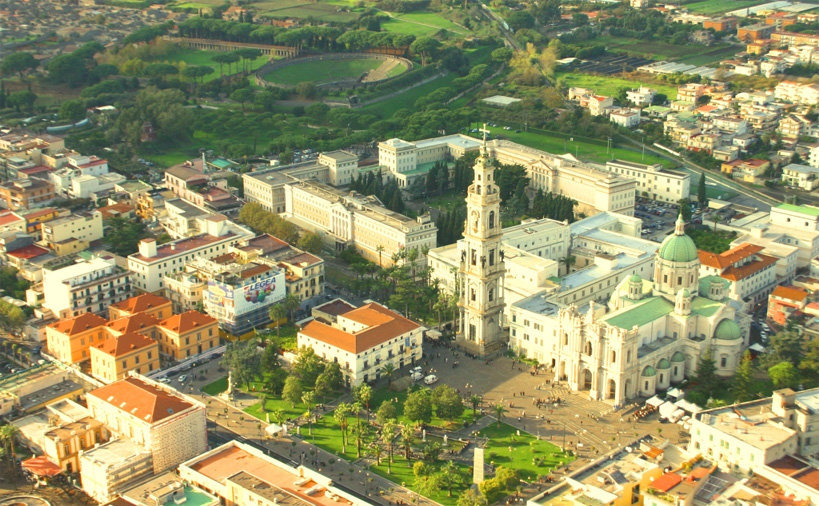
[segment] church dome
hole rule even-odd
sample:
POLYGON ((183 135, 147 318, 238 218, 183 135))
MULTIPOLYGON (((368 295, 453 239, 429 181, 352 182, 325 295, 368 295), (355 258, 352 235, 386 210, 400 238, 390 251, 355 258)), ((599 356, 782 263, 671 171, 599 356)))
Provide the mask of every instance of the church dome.
POLYGON ((685 234, 685 223, 682 218, 681 213, 676 221, 674 234, 668 236, 662 243, 658 252, 660 258, 664 260, 675 262, 690 262, 698 259, 698 251, 696 246, 691 238, 685 234))
POLYGON ((659 362, 657 366, 658 369, 668 369, 670 368, 670 364, 668 360, 664 358, 659 361, 659 362))
POLYGON ((643 370, 642 375, 644 377, 652 377, 657 375, 656 371, 653 366, 648 366, 643 370))
POLYGON ((685 358, 682 352, 678 351, 672 355, 671 362, 684 362, 685 358))
POLYGON ((741 335, 741 331, 738 325, 733 320, 727 319, 723 319, 717 326, 715 330, 714 337, 718 339, 727 340, 731 340, 740 339, 741 335))
POLYGON ((633 275, 629 277, 629 281, 635 283, 642 283, 642 278, 637 274, 633 274, 633 275))

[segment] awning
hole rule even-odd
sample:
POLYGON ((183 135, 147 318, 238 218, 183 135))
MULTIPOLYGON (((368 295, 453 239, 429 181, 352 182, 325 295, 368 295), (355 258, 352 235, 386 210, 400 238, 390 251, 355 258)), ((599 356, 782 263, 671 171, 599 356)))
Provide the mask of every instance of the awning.
POLYGON ((51 462, 44 456, 38 456, 22 461, 21 466, 28 471, 38 476, 51 477, 62 473, 61 467, 51 462))
POLYGON ((269 435, 274 436, 279 434, 280 433, 284 432, 285 428, 281 425, 275 423, 271 423, 265 428, 265 432, 269 435))
POLYGON ((660 417, 665 418, 669 418, 672 414, 677 408, 673 403, 669 402, 664 402, 658 409, 660 417))
POLYGON ((696 414, 700 412, 701 408, 696 404, 691 402, 684 399, 681 399, 674 403, 674 404, 681 409, 691 414, 696 414))
POLYGON ((678 388, 675 387, 667 391, 667 396, 672 397, 675 399, 678 399, 684 395, 684 392, 678 388))
POLYGON ((653 396, 646 401, 646 404, 653 407, 657 407, 661 405, 664 401, 658 397, 657 396, 653 396))
POLYGON ((748 349, 755 352, 759 353, 763 353, 765 351, 765 347, 758 343, 753 343, 755 344, 750 345, 748 349))

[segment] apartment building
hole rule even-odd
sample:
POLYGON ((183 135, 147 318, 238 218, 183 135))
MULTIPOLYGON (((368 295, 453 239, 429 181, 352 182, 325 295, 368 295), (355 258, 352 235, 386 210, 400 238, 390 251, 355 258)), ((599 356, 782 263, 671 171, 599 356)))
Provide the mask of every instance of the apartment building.
POLYGON ((784 139, 792 139, 796 141, 803 135, 808 135, 812 128, 813 123, 802 115, 794 114, 789 114, 779 120, 777 130, 784 139))
POLYGON ((760 24, 742 26, 738 26, 737 29, 736 35, 739 40, 743 42, 748 42, 760 40, 770 39, 775 29, 775 26, 762 23, 760 24))
POLYGON ((773 43, 782 46, 819 46, 819 35, 809 32, 805 33, 801 33, 782 31, 774 31, 770 37, 773 43))
POLYGON ((89 346, 101 343, 108 338, 105 329, 107 320, 93 313, 84 313, 78 316, 66 318, 46 326, 47 351, 58 360, 66 364, 77 364, 90 359, 89 346))
POLYGON ((51 202, 55 197, 54 188, 50 182, 35 177, 27 178, 3 182, 0 186, 0 202, 6 208, 13 211, 25 210, 44 206, 51 202))
POLYGON ((323 294, 325 289, 324 268, 324 260, 314 255, 305 252, 290 256, 279 261, 278 266, 284 268, 287 293, 297 296, 301 302, 309 301, 323 294))
POLYGON ((791 163, 782 168, 782 172, 781 179, 785 185, 799 188, 806 191, 813 191, 819 184, 819 168, 811 166, 791 163))
POLYGON ((114 258, 109 256, 104 257, 96 256, 86 260, 55 269, 43 268, 42 292, 44 296, 43 307, 49 310, 58 318, 75 317, 85 313, 104 313, 110 305, 126 300, 132 293, 131 272, 118 266, 114 258))
POLYGON ((652 105, 653 99, 656 94, 656 90, 641 85, 637 90, 628 90, 626 93, 626 97, 628 101, 639 107, 643 107, 652 105))
POLYGON ((695 104, 700 97, 707 94, 710 90, 707 85, 696 83, 688 83, 678 87, 677 92, 677 101, 688 104, 695 104))
POLYGON ((120 302, 110 305, 108 309, 109 319, 114 320, 138 314, 148 314, 159 320, 170 317, 173 313, 172 308, 171 301, 163 297, 158 296, 154 294, 146 293, 132 297, 120 302))
POLYGON ((126 439, 114 439, 84 452, 80 457, 80 479, 83 491, 100 504, 105 504, 113 500, 122 492, 130 488, 153 472, 153 464, 152 453, 143 446, 126 439))
POLYGON ((46 222, 42 226, 42 242, 50 248, 54 249, 61 243, 68 240, 73 239, 79 240, 86 245, 103 237, 103 224, 102 213, 96 210, 86 214, 73 214, 46 222))
POLYGON ((2 236, 17 232, 25 233, 27 229, 26 224, 26 219, 22 216, 11 211, 0 211, 0 236, 2 236))
POLYGON ((322 315, 303 326, 297 334, 298 346, 312 348, 316 354, 329 362, 338 362, 347 384, 353 386, 376 380, 384 374, 383 368, 389 363, 395 370, 421 360, 424 327, 377 303, 372 303, 356 308, 340 298, 313 309, 315 315, 322 315))
POLYGON ((811 83, 802 83, 787 80, 779 83, 774 89, 774 95, 776 99, 797 104, 813 105, 819 102, 819 84, 811 83))
POLYGON ((605 168, 610 172, 636 181, 636 190, 640 195, 655 200, 676 203, 689 196, 691 174, 663 169, 661 164, 648 165, 620 160, 613 160, 606 163, 605 168))
POLYGON ((229 247, 246 238, 252 237, 252 233, 248 230, 228 222, 224 216, 216 214, 204 220, 204 234, 177 240, 158 246, 153 238, 140 240, 139 251, 127 257, 128 269, 134 273, 133 280, 136 289, 145 292, 157 292, 165 288, 164 276, 182 271, 186 263, 196 258, 210 258, 226 253, 229 247))
POLYGON ((788 319, 793 313, 804 309, 808 301, 808 292, 802 288, 781 285, 776 287, 769 295, 767 313, 767 317, 780 325, 785 325, 788 319))
POLYGON ((761 253, 764 247, 748 243, 743 243, 720 254, 716 254, 700 250, 698 254, 700 262, 700 277, 714 275, 719 276, 730 282, 728 296, 735 300, 748 305, 748 309, 754 309, 754 306, 767 300, 768 296, 777 285, 776 270, 777 258, 761 253))
POLYGON ((160 352, 176 361, 180 361, 199 354, 218 346, 220 337, 218 320, 208 315, 195 311, 187 311, 187 312, 175 315, 161 321, 157 327, 160 352))
POLYGON ((413 219, 386 209, 375 197, 343 192, 323 184, 304 181, 285 185, 286 207, 286 216, 301 226, 329 236, 334 242, 337 249, 353 246, 364 256, 374 262, 380 262, 384 265, 392 265, 392 256, 402 250, 416 249, 419 253, 426 248, 434 248, 437 240, 437 228, 429 215, 425 214, 413 219))
POLYGON ((641 113, 640 109, 634 108, 611 108, 609 111, 609 120, 616 125, 628 128, 632 128, 638 126, 641 121, 641 113))
POLYGON ((757 183, 764 175, 771 165, 769 160, 752 158, 750 159, 728 161, 721 164, 721 172, 728 174, 734 179, 752 183, 757 183))
POLYGON ((126 378, 89 392, 86 397, 92 417, 104 423, 114 435, 127 440, 147 450, 151 454, 154 474, 176 467, 187 460, 206 451, 207 445, 205 405, 171 388, 138 375, 132 375, 126 378))
POLYGON ((139 333, 131 332, 116 337, 112 337, 90 347, 91 375, 105 383, 111 383, 125 378, 130 370, 143 375, 160 368, 159 353, 159 344, 154 340, 139 333))

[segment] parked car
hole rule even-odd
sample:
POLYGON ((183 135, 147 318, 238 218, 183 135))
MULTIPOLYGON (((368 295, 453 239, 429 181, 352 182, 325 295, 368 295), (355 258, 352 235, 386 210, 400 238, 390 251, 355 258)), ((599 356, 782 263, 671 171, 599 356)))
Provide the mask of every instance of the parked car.
POLYGON ((424 383, 428 385, 434 384, 434 383, 438 381, 438 379, 436 375, 432 374, 428 375, 424 378, 424 383))
POLYGON ((178 377, 178 381, 181 383, 184 383, 187 379, 187 375, 182 375, 178 377))
POLYGON ((410 371, 412 373, 421 373, 423 372, 423 368, 420 366, 415 366, 417 367, 413 367, 410 371))
POLYGON ((159 378, 159 381, 163 383, 170 383, 171 379, 166 376, 162 376, 164 377, 159 378))
POLYGON ((424 377, 422 372, 413 372, 412 374, 411 372, 410 378, 414 381, 418 381, 422 379, 424 377))

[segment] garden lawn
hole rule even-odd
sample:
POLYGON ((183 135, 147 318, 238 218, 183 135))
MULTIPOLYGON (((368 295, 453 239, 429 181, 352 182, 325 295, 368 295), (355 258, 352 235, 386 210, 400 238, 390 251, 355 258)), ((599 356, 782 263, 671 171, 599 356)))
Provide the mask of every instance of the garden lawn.
POLYGON ((417 37, 432 35, 436 33, 440 30, 445 30, 460 36, 468 34, 467 30, 444 17, 440 13, 424 12, 410 12, 412 13, 394 14, 392 19, 386 21, 381 25, 383 30, 389 32, 415 35, 417 37))
POLYGON ((272 396, 268 396, 264 404, 263 410, 261 401, 246 408, 242 411, 258 419, 266 422, 266 418, 265 414, 277 409, 281 409, 287 418, 295 419, 305 414, 307 410, 306 404, 299 403, 294 407, 289 403, 278 397, 272 396))
POLYGON ((718 231, 715 233, 712 228, 708 227, 694 228, 689 227, 685 232, 694 242, 698 249, 718 254, 728 250, 732 241, 736 238, 737 233, 732 231, 718 231))
MULTIPOLYGON (((163 58, 165 60, 171 62, 184 62, 188 65, 208 66, 214 69, 214 72, 204 77, 203 81, 206 82, 216 79, 220 77, 220 67, 218 63, 214 62, 212 58, 220 52, 213 51, 206 51, 184 48, 180 48, 179 50, 163 58)), ((261 56, 249 62, 248 64, 251 71, 255 70, 271 60, 270 56, 262 55, 261 56)), ((223 68, 226 76, 232 74, 231 68, 241 70, 242 66, 241 60, 232 66, 224 65, 223 68)))
POLYGON ((556 75, 558 81, 563 82, 566 87, 579 87, 588 88, 598 94, 608 96, 616 96, 621 88, 635 89, 642 85, 648 86, 667 96, 669 100, 675 100, 677 95, 677 88, 670 85, 650 83, 616 77, 602 76, 571 72, 558 72, 556 75))
POLYGON ((545 440, 540 440, 528 433, 522 431, 518 437, 516 433, 517 429, 507 424, 501 423, 500 428, 494 423, 478 433, 489 439, 485 450, 486 460, 497 465, 517 470, 520 478, 529 481, 535 480, 540 476, 546 476, 555 468, 574 459, 563 453, 559 447, 545 440), (533 459, 542 459, 536 464, 533 459))
POLYGON ((227 377, 224 377, 209 384, 202 388, 202 391, 210 395, 217 395, 223 392, 227 389, 227 377))
POLYGON ((372 59, 338 60, 311 61, 293 65, 274 70, 264 75, 265 80, 285 85, 294 85, 304 82, 320 83, 334 81, 346 78, 356 78, 367 72, 380 66, 382 61, 374 58, 372 59))
MULTIPOLYGON (((373 419, 378 408, 382 402, 396 398, 398 399, 396 406, 398 415, 397 420, 401 423, 413 423, 403 415, 403 405, 408 395, 408 391, 397 392, 391 391, 387 387, 383 387, 373 391, 372 398, 370 402, 371 411, 373 419)), ((473 412, 471 408, 467 407, 460 417, 452 421, 442 419, 436 416, 433 409, 433 417, 428 425, 454 430, 463 427, 465 422, 471 422, 473 419, 473 412)), ((411 388, 429 388, 424 385, 417 385, 411 388)), ((432 388, 439 385, 432 385, 432 388)))

